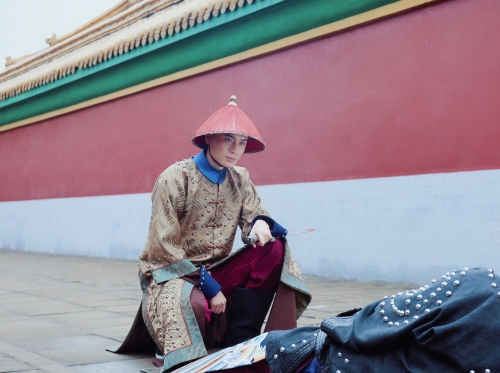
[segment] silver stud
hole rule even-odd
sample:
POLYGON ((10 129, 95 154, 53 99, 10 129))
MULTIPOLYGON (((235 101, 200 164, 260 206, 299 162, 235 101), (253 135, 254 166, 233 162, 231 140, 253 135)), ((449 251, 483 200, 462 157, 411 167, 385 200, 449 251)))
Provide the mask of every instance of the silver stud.
POLYGON ((493 273, 491 273, 487 276, 491 279, 493 279, 495 277, 493 273))
POLYGON ((452 294, 452 292, 450 291, 448 291, 445 293, 447 297, 450 297, 452 294))
POLYGON ((411 304, 411 300, 410 299, 406 299, 405 303, 406 305, 410 305, 411 304))
POLYGON ((336 373, 341 373, 341 371, 339 370, 337 370, 336 373))
POLYGON ((420 294, 417 296, 417 300, 421 300, 423 296, 420 294))
POLYGON ((390 328, 393 324, 393 322, 389 322, 388 325, 390 328))
POLYGON ((465 276, 466 274, 465 270, 464 272, 463 270, 460 274, 461 276, 465 276))
POLYGON ((442 282, 441 286, 444 287, 448 286, 447 285, 447 282, 442 282))
POLYGON ((382 307, 386 306, 385 305, 385 302, 381 302, 380 305, 382 307))
POLYGON ((437 282, 436 281, 438 280, 434 279, 430 282, 433 284, 437 282))
POLYGON ((276 354, 274 355, 273 356, 274 359, 278 359, 278 355, 276 354))
POLYGON ((381 310, 380 313, 382 315, 386 312, 383 310, 381 310))
POLYGON ((405 312, 405 316, 409 316, 410 314, 410 310, 406 310, 405 312))
POLYGON ((469 270, 469 267, 464 267, 464 270, 467 271, 469 270))
POLYGON ((428 289, 430 286, 429 285, 425 285, 424 288, 424 290, 428 289))
POLYGON ((400 292, 396 295, 399 296, 400 296, 404 294, 403 292, 400 292))
POLYGON ((384 295, 384 299, 387 299, 388 298, 387 294, 385 297, 384 295))
POLYGON ((429 313, 430 311, 430 309, 425 309, 425 313, 429 313))
POLYGON ((342 353, 340 351, 338 354, 338 357, 342 357, 342 353))
POLYGON ((401 310, 401 311, 398 312, 398 314, 401 318, 402 317, 405 315, 405 312, 401 310))
POLYGON ((446 275, 444 275, 443 274, 442 279, 445 279, 446 277, 446 275))
POLYGON ((499 291, 498 296, 500 299, 500 293, 499 291))
POLYGON ((428 302, 427 298, 426 300, 425 298, 423 301, 423 304, 427 304, 428 302))
POLYGON ((284 347, 280 347, 280 350, 278 351, 283 352, 285 351, 285 348, 284 347))
POLYGON ((433 291, 430 295, 430 298, 435 298, 436 295, 433 291))
POLYGON ((491 273, 494 273, 494 270, 493 269, 489 269, 487 270, 491 273))
POLYGON ((315 338, 318 334, 316 333, 314 333, 315 338))
POLYGON ((292 344, 291 347, 293 349, 297 346, 294 344, 292 344))
POLYGON ((302 340, 302 344, 305 344, 307 341, 306 340, 302 340))
POLYGON ((405 325, 409 323, 408 319, 407 321, 406 319, 404 322, 405 325))
POLYGON ((491 372, 490 369, 485 369, 485 373, 490 373, 491 372))
POLYGON ((468 373, 476 373, 474 372, 476 371, 472 370, 468 373))
POLYGON ((399 326, 399 322, 395 322, 394 325, 395 326, 399 326))
POLYGON ((451 276, 455 276, 455 272, 451 272, 450 274, 451 276))
POLYGON ((459 280, 455 280, 454 282, 454 286, 458 286, 460 283, 460 281, 459 280))
POLYGON ((436 290, 436 292, 441 292, 442 288, 440 287, 439 286, 436 290))
POLYGON ((497 288, 497 284, 496 283, 492 283, 491 285, 493 288, 497 288))
POLYGON ((345 364, 347 364, 351 361, 348 359, 346 359, 344 360, 345 364))
MULTIPOLYGON (((388 321, 388 317, 386 315, 383 319, 384 322, 387 322, 388 321)), ((499 296, 500 298, 500 294, 499 292, 499 296)))
POLYGON ((441 299, 440 301, 439 299, 436 303, 437 306, 440 306, 442 303, 441 299))
POLYGON ((446 280, 449 281, 451 280, 451 277, 446 277, 446 280))
POLYGON ((421 305, 420 304, 416 304, 415 308, 417 309, 415 310, 419 310, 421 307, 421 305))
POLYGON ((415 320, 416 320, 420 317, 416 315, 412 318, 415 320))

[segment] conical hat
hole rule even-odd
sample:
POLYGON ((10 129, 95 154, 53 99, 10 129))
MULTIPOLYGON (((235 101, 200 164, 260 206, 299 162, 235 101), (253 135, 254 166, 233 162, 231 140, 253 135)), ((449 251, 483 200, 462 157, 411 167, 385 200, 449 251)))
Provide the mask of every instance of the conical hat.
POLYGON ((198 130, 192 139, 192 143, 199 148, 203 148, 206 146, 205 135, 214 134, 223 134, 227 133, 248 136, 248 141, 245 149, 245 153, 256 153, 264 150, 266 146, 260 134, 248 116, 236 106, 236 96, 233 95, 228 105, 218 110, 210 116, 198 130))

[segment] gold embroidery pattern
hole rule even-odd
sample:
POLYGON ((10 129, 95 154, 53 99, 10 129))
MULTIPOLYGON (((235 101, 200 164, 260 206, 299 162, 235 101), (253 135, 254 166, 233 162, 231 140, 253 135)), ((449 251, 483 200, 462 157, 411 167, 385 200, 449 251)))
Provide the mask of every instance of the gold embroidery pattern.
POLYGON ((293 256, 290 251, 290 259, 289 266, 288 270, 291 275, 301 280, 302 281, 304 281, 304 279, 299 269, 293 256))
POLYGON ((153 280, 150 285, 150 290, 147 302, 147 311, 159 342, 163 348, 165 354, 169 353, 175 350, 192 345, 183 317, 181 307, 181 298, 182 286, 184 281, 180 279, 176 279, 164 283, 160 285, 156 285, 153 280))

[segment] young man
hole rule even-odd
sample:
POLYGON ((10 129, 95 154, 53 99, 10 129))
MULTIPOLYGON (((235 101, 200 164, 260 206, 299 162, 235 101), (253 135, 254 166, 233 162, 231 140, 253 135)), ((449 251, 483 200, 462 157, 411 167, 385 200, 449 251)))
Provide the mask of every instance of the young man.
POLYGON ((310 301, 311 297, 286 243, 286 230, 272 219, 264 207, 246 169, 235 166, 242 154, 263 151, 266 145, 253 123, 237 106, 233 95, 229 104, 216 112, 205 122, 192 139, 193 144, 203 149, 198 155, 170 166, 158 177, 152 195, 152 213, 148 237, 139 261, 139 274, 143 295, 141 309, 127 338, 118 352, 127 352, 149 347, 153 340, 159 354, 164 358, 164 371, 184 362, 206 355, 208 348, 233 345, 259 335, 264 319, 276 293, 276 299, 265 330, 294 328, 297 319, 310 301), (247 246, 229 256, 238 225, 243 236, 256 235, 259 242, 247 246))

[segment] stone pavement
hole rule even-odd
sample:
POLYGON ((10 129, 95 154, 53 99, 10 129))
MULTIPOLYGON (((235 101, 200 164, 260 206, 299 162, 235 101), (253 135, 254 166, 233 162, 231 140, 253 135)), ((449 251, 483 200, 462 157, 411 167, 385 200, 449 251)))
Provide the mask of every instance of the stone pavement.
MULTIPOLYGON (((125 337, 138 309, 141 295, 137 274, 136 262, 100 258, 61 256, 5 250, 0 250, 0 372, 61 372, 138 373, 141 368, 152 368, 152 355, 117 355, 106 351, 106 348, 116 348, 125 337)), ((305 276, 314 300, 299 321, 299 325, 318 325, 322 319, 348 309, 358 307, 387 295, 416 286, 411 284, 351 281, 340 279, 305 276)))

